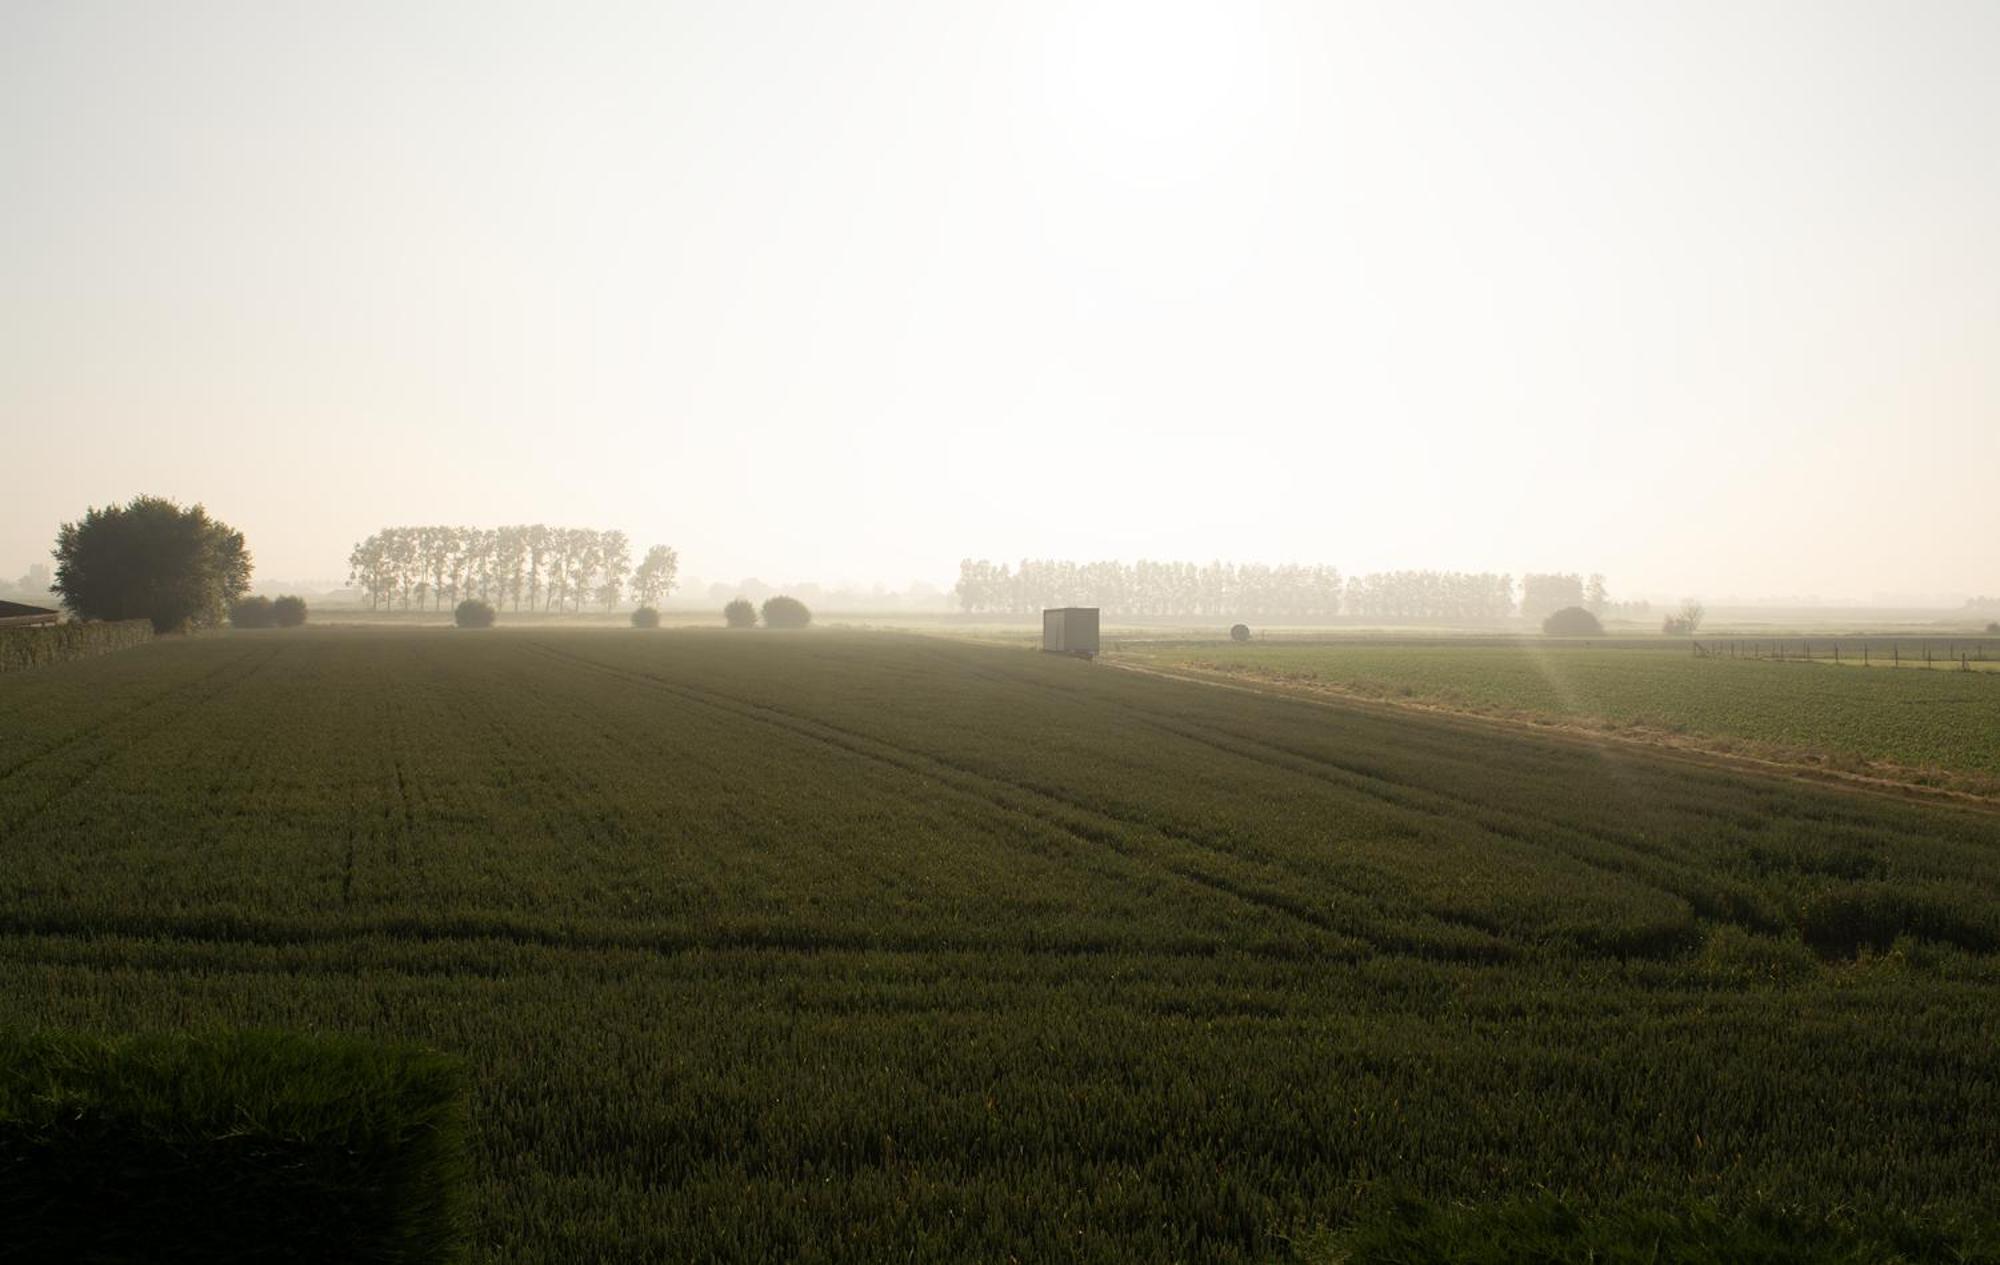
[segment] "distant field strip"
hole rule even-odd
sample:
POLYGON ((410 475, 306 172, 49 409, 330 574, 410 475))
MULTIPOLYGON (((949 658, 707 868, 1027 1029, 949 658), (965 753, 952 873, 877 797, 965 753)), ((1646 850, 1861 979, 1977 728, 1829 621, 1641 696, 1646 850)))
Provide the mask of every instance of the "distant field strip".
POLYGON ((1876 763, 1892 774, 1935 772, 1973 776, 1979 786, 2000 789, 2000 673, 1908 670, 1821 661, 1696 658, 1685 649, 1605 648, 1563 642, 1461 645, 1439 638, 1390 645, 1332 640, 1240 645, 1211 642, 1126 643, 1119 658, 1147 665, 1197 669, 1390 701, 1421 702, 1475 714, 1532 718, 1605 728, 1733 740, 1776 754, 1823 756, 1857 769, 1876 763))
POLYGON ((1582 1200, 1694 1200, 1989 1218, 2000 1200, 2000 822, 1986 812, 1873 799, 1444 720, 1215 689, 1010 648, 894 634, 331 629, 164 640, 126 653, 0 678, 0 1022, 125 1033, 231 1023, 423 1041, 463 1057, 473 1073, 478 1260, 1284 1260, 1296 1234, 1380 1210, 1398 1191, 1477 1205, 1547 1190, 1582 1200))

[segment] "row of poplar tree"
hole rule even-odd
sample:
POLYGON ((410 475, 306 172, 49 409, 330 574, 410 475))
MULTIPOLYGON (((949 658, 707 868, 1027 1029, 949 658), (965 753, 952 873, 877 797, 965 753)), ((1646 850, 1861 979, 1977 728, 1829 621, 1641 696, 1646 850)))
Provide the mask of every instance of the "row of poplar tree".
POLYGON ((1381 618, 1475 620, 1504 618, 1517 614, 1536 619, 1563 607, 1582 606, 1600 614, 1612 609, 1603 575, 1531 572, 1517 581, 1508 574, 1408 570, 1349 577, 1327 565, 1101 561, 1084 563, 1024 558, 1016 568, 986 560, 964 559, 955 592, 961 610, 970 613, 1028 613, 1048 607, 1093 606, 1124 616, 1321 619, 1342 616, 1381 618))
POLYGON ((548 612, 576 612, 592 605, 615 610, 627 596, 639 607, 656 607, 676 585, 679 556, 670 546, 653 545, 634 568, 628 538, 622 531, 556 527, 537 524, 485 528, 430 526, 384 528, 355 546, 350 555, 350 582, 360 588, 372 610, 443 610, 472 597, 499 608, 548 612))

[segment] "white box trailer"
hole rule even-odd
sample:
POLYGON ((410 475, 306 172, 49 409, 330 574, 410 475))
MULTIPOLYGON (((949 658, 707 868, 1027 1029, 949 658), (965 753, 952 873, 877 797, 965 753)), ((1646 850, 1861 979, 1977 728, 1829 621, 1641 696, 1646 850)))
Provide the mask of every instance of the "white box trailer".
POLYGON ((1099 652, 1099 608, 1072 607, 1068 608, 1051 608, 1043 610, 1043 651, 1092 658, 1099 652))

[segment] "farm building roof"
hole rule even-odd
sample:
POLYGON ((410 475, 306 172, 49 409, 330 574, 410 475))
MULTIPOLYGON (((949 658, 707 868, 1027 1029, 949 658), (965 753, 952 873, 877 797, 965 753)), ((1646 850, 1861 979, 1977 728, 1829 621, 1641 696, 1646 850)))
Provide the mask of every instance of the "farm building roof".
POLYGON ((0 622, 47 622, 56 620, 59 614, 56 610, 4 600, 0 600, 0 622))

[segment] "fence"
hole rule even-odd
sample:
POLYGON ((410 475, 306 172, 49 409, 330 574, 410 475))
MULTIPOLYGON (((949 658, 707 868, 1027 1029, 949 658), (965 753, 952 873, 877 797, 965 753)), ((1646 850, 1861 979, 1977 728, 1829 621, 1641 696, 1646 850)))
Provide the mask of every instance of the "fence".
POLYGON ((1706 658, 1820 662, 1871 667, 1921 668, 1966 671, 2000 671, 2000 640, 1972 638, 1799 637, 1795 638, 1732 638, 1690 642, 1694 657, 1706 658))

